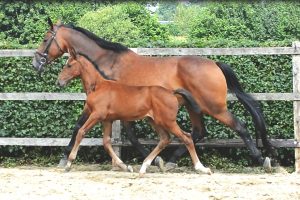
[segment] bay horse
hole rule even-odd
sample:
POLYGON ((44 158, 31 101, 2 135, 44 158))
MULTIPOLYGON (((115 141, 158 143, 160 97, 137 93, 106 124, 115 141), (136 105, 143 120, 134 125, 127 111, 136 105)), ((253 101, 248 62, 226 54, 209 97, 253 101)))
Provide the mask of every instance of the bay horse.
POLYGON ((140 175, 145 174, 147 168, 158 154, 163 149, 171 142, 169 134, 173 134, 182 140, 191 155, 195 170, 211 175, 210 169, 204 167, 197 156, 191 135, 181 130, 176 122, 176 118, 179 106, 179 102, 183 102, 195 112, 200 112, 200 109, 193 98, 188 91, 181 89, 171 91, 160 86, 130 86, 110 80, 104 79, 98 72, 98 67, 91 62, 89 57, 83 54, 76 54, 73 49, 65 66, 59 75, 58 82, 60 86, 65 86, 71 80, 80 76, 87 97, 83 112, 88 118, 78 132, 75 143, 69 156, 66 171, 70 170, 71 164, 76 157, 80 143, 85 134, 98 122, 102 122, 104 130, 103 137, 103 144, 105 149, 119 167, 126 171, 132 169, 124 164, 118 157, 113 150, 110 139, 112 130, 112 121, 119 120, 129 121, 147 118, 160 136, 160 141, 151 153, 146 157, 140 170, 140 175), (176 98, 175 94, 180 96, 176 98))
MULTIPOLYGON (((50 29, 46 32, 43 43, 40 45, 34 55, 32 64, 39 72, 43 71, 44 66, 71 50, 88 55, 91 60, 98 66, 99 70, 106 78, 110 78, 124 84, 137 86, 142 85, 147 86, 158 85, 171 90, 178 88, 182 88, 188 90, 192 95, 201 109, 201 113, 195 113, 192 109, 187 108, 192 124, 192 134, 194 141, 202 137, 206 132, 203 121, 203 114, 210 115, 236 132, 242 138, 252 157, 256 161, 270 170, 271 164, 269 157, 263 157, 261 151, 257 148, 244 124, 227 109, 227 89, 234 93, 243 105, 250 113, 254 122, 256 136, 261 137, 263 145, 269 155, 275 159, 276 153, 273 148, 267 137, 267 131, 264 117, 258 103, 249 95, 244 92, 235 74, 229 65, 198 56, 182 56, 154 57, 140 56, 126 47, 118 43, 113 43, 100 38, 87 30, 77 26, 63 24, 59 22, 55 24, 48 18, 50 29)), ((84 113, 79 119, 74 130, 71 140, 65 152, 65 157, 68 155, 74 143, 78 130, 87 119, 84 113)), ((125 126, 129 138, 134 145, 145 155, 145 151, 139 143, 131 130, 130 126, 125 126)), ((181 148, 173 156, 174 160, 187 150, 181 148)))

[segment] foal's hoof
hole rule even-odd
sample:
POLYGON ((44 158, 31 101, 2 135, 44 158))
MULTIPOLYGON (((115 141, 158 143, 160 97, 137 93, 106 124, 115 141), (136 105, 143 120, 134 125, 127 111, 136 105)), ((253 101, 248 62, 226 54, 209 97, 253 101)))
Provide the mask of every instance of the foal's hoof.
POLYGON ((164 162, 163 159, 159 156, 157 156, 154 161, 155 165, 159 167, 159 169, 163 172, 167 171, 166 170, 164 166, 164 162))
POLYGON ((202 163, 198 162, 195 166, 195 168, 194 168, 197 172, 206 174, 211 175, 212 173, 213 172, 209 169, 211 168, 207 168, 202 165, 202 163))
POLYGON ((264 168, 266 172, 270 173, 272 169, 271 164, 271 159, 268 157, 266 157, 264 162, 263 165, 264 168))
POLYGON ((127 171, 131 173, 133 173, 133 167, 129 165, 127 167, 127 171))
POLYGON ((71 169, 72 162, 70 161, 68 161, 65 167, 65 172, 69 172, 71 169))
POLYGON ((203 168, 201 169, 196 169, 196 170, 198 173, 212 175, 212 172, 210 168, 203 168))
POLYGON ((67 167, 66 165, 65 170, 65 172, 69 172, 71 169, 71 167, 67 167))
POLYGON ((138 178, 143 178, 145 175, 145 173, 141 173, 140 171, 138 178))

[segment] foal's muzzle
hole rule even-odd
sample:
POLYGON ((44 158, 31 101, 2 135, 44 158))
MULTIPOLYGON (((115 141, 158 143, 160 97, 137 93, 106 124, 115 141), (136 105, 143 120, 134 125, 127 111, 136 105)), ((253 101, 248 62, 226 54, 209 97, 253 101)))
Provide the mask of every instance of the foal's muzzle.
POLYGON ((56 84, 60 87, 63 87, 67 85, 67 81, 61 80, 57 80, 56 84))

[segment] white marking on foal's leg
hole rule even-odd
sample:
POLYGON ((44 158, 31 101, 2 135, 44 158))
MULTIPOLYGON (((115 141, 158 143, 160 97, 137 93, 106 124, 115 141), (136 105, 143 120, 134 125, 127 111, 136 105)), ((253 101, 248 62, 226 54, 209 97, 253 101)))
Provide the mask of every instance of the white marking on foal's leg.
POLYGON ((67 172, 69 172, 71 169, 72 162, 70 161, 68 161, 66 165, 65 170, 67 172))
POLYGON ((141 175, 142 175, 146 173, 146 169, 151 165, 151 161, 149 160, 144 162, 143 163, 141 167, 139 172, 140 174, 141 175))
POLYGON ((208 174, 212 174, 211 170, 209 169, 211 168, 208 168, 204 167, 200 161, 198 161, 195 165, 194 167, 196 171, 198 171, 208 174))

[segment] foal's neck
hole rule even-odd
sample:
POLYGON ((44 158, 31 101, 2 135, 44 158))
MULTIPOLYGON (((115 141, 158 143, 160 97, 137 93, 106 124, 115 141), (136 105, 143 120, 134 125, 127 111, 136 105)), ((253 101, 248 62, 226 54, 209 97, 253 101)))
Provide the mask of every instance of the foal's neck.
POLYGON ((88 94, 92 92, 98 88, 101 83, 105 82, 105 80, 96 69, 93 64, 92 64, 88 61, 85 59, 81 59, 80 61, 82 65, 81 66, 81 73, 80 77, 86 94, 88 94))

